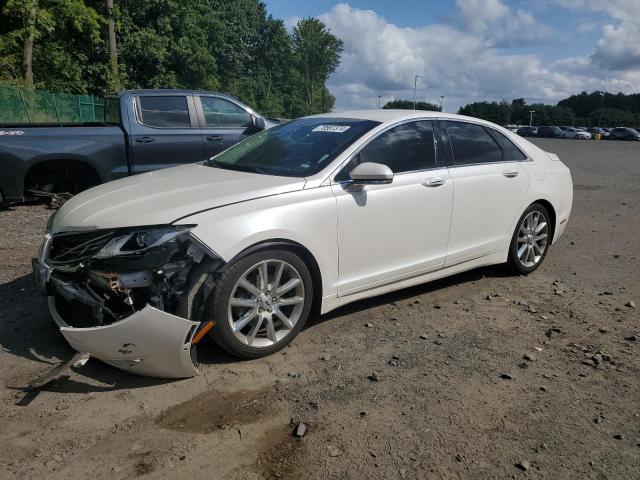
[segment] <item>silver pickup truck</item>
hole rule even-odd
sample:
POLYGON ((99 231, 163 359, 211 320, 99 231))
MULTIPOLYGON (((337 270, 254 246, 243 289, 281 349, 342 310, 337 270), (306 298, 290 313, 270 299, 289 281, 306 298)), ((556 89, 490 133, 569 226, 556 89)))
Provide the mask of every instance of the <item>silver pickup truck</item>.
POLYGON ((128 90, 107 101, 105 121, 100 123, 82 124, 54 124, 34 125, 0 124, 0 205, 21 202, 35 197, 37 192, 59 193, 64 192, 73 194, 98 184, 131 175, 207 159, 258 131, 274 125, 277 121, 265 118, 232 97, 215 92, 176 90, 128 90))

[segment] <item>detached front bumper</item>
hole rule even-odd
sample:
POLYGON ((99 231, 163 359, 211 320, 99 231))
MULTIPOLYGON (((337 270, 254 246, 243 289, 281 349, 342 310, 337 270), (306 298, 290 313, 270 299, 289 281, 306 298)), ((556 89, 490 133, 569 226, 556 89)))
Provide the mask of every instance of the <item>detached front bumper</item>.
MULTIPOLYGON (((115 284, 114 290, 99 290, 88 287, 89 277, 70 271, 53 269, 47 260, 53 237, 46 235, 38 257, 32 260, 33 279, 39 293, 48 297, 49 311, 63 336, 75 350, 87 354, 124 371, 146 376, 165 378, 187 378, 198 374, 195 364, 195 345, 208 328, 198 330, 203 322, 190 320, 190 310, 183 316, 174 310, 164 311, 152 301, 162 304, 155 295, 150 301, 138 301, 134 309, 133 301, 128 307, 123 303, 123 307, 130 311, 113 320, 113 314, 105 302, 106 294, 116 292, 123 296, 133 294, 131 288, 115 284)), ((118 280, 112 280, 110 275, 109 282, 141 282, 140 290, 150 290, 150 275, 121 275, 118 280)), ((201 283, 193 281, 185 274, 183 297, 192 299, 201 283)), ((197 264, 199 277, 206 277, 207 271, 204 264, 197 264)))
POLYGON ((192 358, 192 348, 191 343, 199 323, 184 319, 149 306, 120 321, 108 325, 88 328, 75 328, 68 326, 56 309, 54 297, 49 297, 49 311, 64 337, 75 350, 88 353, 92 356, 122 370, 145 376, 165 378, 186 378, 199 374, 192 358))

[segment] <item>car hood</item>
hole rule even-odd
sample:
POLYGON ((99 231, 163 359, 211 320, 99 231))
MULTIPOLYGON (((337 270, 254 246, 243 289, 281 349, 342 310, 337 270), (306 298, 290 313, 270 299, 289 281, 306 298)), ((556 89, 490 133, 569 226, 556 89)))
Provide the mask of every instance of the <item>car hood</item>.
POLYGON ((267 196, 301 190, 305 184, 305 179, 256 174, 209 167, 199 164, 191 164, 142 174, 100 185, 74 196, 59 209, 48 228, 50 233, 148 225, 167 224, 200 211, 267 196))

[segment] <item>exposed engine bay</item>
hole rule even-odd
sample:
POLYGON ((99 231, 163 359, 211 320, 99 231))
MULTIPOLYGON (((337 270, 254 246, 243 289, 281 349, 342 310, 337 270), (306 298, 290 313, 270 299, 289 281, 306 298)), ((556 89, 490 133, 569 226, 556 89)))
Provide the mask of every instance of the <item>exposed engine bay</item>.
POLYGON ((119 368, 146 375, 166 377, 186 377, 196 374, 194 338, 200 339, 204 330, 213 327, 213 322, 202 322, 206 301, 214 287, 214 275, 224 263, 189 233, 194 225, 161 225, 85 232, 65 232, 47 236, 38 258, 33 260, 34 278, 42 293, 48 296, 51 314, 65 337, 76 350, 88 353, 119 368))

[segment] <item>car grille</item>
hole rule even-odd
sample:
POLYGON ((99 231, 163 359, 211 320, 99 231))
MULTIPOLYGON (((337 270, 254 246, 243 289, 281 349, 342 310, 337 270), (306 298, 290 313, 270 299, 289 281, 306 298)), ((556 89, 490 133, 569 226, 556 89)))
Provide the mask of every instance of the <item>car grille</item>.
POLYGON ((74 233, 63 233, 53 236, 49 249, 47 262, 52 265, 62 265, 80 262, 91 257, 100 251, 114 236, 116 230, 97 230, 97 231, 74 233))

